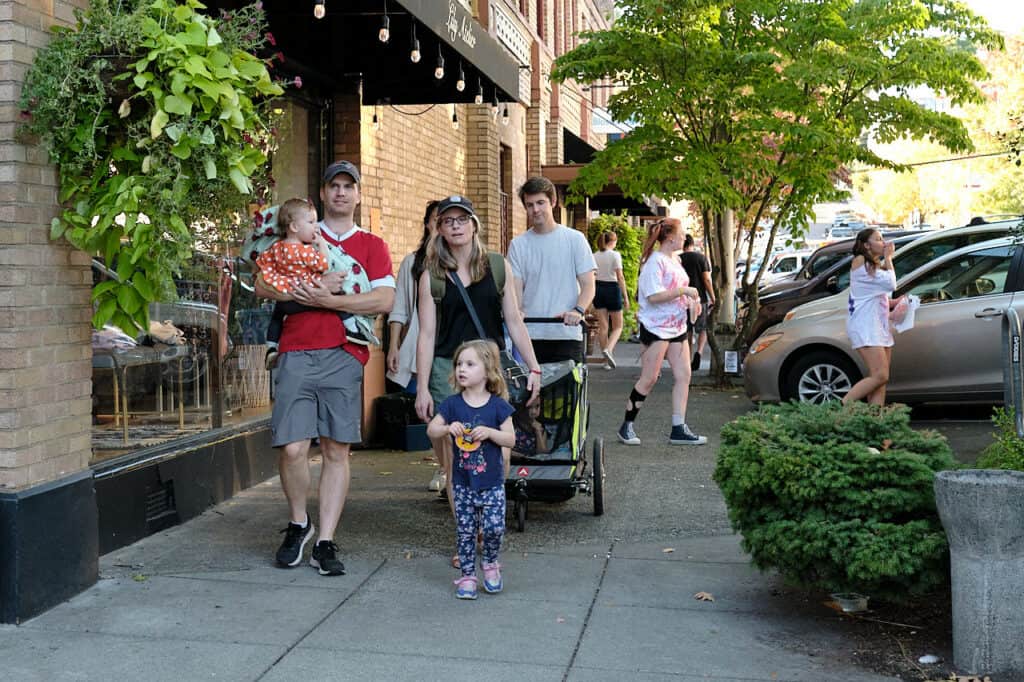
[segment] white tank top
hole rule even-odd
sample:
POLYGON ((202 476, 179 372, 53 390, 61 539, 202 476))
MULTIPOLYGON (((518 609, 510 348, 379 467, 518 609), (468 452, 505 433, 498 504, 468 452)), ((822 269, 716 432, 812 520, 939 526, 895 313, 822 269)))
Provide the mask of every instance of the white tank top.
POLYGON ((616 269, 622 269, 622 263, 621 254, 613 250, 602 250, 594 254, 594 258, 597 265, 596 277, 597 281, 612 282, 617 282, 616 269))

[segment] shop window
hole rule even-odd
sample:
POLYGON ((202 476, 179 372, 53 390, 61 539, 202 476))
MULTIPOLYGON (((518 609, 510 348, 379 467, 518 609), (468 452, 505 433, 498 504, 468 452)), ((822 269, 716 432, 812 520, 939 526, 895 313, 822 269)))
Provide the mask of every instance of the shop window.
MULTIPOLYGON (((232 428, 263 427, 270 414, 272 399, 271 374, 265 367, 265 336, 273 304, 255 296, 252 267, 233 253, 243 238, 240 234, 236 242, 212 247, 225 255, 197 252, 189 267, 174 279, 175 289, 150 306, 151 329, 130 333, 110 326, 93 332, 92 450, 94 463, 142 453, 149 448, 193 444, 232 428)), ((321 130, 326 121, 303 104, 284 102, 285 112, 281 125, 281 153, 274 158, 273 173, 279 180, 280 197, 275 196, 274 202, 294 196, 316 196, 316 181, 322 168, 321 130)), ((118 276, 95 259, 91 268, 95 284, 118 276)))

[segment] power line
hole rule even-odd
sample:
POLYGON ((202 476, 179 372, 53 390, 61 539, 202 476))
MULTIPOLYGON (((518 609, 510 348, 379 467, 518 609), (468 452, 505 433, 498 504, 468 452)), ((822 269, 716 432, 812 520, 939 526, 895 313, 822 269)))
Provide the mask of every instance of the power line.
MULTIPOLYGON (((904 164, 905 166, 912 167, 951 162, 1004 155, 1009 153, 1005 151, 992 152, 975 154, 928 161, 904 164)), ((849 171, 851 174, 858 173, 873 172, 891 170, 887 168, 873 167, 869 168, 858 169, 849 171)))

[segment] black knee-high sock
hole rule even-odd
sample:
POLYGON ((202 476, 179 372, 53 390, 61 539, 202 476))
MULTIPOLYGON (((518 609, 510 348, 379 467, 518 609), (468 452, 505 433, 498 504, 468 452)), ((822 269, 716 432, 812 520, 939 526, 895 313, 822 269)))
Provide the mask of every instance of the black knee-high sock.
POLYGON ((625 413, 624 420, 628 422, 634 422, 641 407, 647 396, 639 392, 634 388, 633 388, 629 398, 628 407, 625 413))

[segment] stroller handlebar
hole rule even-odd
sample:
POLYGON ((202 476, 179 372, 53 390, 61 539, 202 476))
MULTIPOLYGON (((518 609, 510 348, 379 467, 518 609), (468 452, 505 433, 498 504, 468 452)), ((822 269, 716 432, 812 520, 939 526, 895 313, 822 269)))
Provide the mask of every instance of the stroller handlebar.
MULTIPOLYGON (((522 319, 524 323, 560 324, 564 324, 562 317, 526 317, 522 319)), ((579 323, 581 325, 585 324, 582 319, 579 323)))

